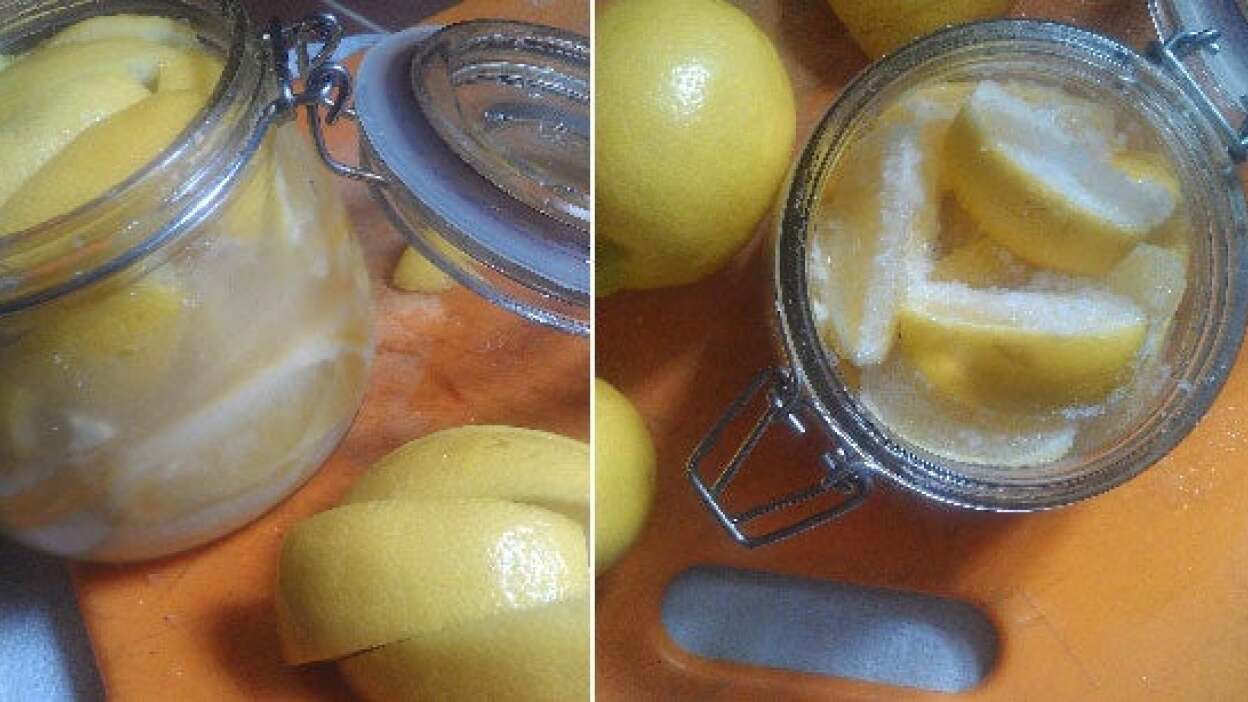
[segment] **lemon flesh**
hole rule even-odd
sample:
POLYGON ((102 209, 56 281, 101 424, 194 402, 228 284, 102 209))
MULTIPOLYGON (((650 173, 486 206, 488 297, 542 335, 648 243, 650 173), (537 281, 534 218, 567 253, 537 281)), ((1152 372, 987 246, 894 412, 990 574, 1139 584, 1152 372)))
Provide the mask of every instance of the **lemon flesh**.
POLYGON ((981 290, 950 283, 931 283, 911 289, 899 315, 900 347, 906 357, 940 393, 970 405, 1012 409, 1054 408, 1096 403, 1127 380, 1146 331, 1147 319, 1135 305, 1119 296, 1092 290, 1064 292, 981 290))
POLYGON ((945 0, 938 2, 930 0, 828 0, 833 10, 860 48, 872 58, 877 58, 917 38, 945 26, 1005 15, 1010 6, 1009 0, 945 0))
POLYGON ((587 556, 582 528, 573 522, 548 510, 499 500, 444 499, 366 502, 340 506, 299 523, 286 536, 280 558, 276 605, 285 660, 293 664, 336 658, 510 610, 535 607, 585 593, 588 587, 587 556))
POLYGON ((770 207, 789 165, 796 129, 796 110, 788 75, 774 46, 745 13, 720 0, 634 0, 614 3, 598 16, 595 29, 595 199, 597 284, 600 294, 623 288, 652 288, 693 283, 720 268, 745 245, 770 207))
POLYGON ((153 95, 87 129, 43 166, 34 176, 24 182, 0 209, 0 234, 16 232, 70 211, 100 196, 138 171, 171 145, 204 106, 207 97, 195 91, 173 91, 153 95))
POLYGON ((594 403, 595 505, 595 568, 597 573, 603 573, 618 561, 637 539, 645 525, 654 500, 656 473, 656 454, 652 439, 639 412, 629 399, 604 380, 596 378, 594 403))
POLYGON ((407 499, 453 497, 499 498, 538 506, 566 515, 588 529, 589 513, 589 448, 582 442, 547 432, 506 426, 466 426, 437 432, 408 443, 379 460, 354 486, 346 501, 352 503, 386 499, 407 499))
POLYGON ((582 596, 540 607, 506 612, 387 645, 340 660, 339 666, 352 688, 366 700, 388 701, 441 699, 468 700, 506 700, 520 702, 560 702, 589 698, 589 602, 582 596))
POLYGON ((893 359, 884 364, 863 369, 859 399, 872 416, 902 439, 920 448, 944 458, 967 463, 1007 468, 1051 463, 1065 456, 1073 445, 1077 429, 1075 422, 1050 414, 996 411, 983 407, 971 407, 942 397, 930 387, 925 378, 908 365, 893 359))
POLYGON ((983 82, 973 91, 950 129, 946 149, 946 175, 960 204, 973 216, 986 233, 1021 258, 1037 266, 1083 275, 1102 275, 1170 218, 1177 204, 1173 193, 1160 184, 1131 178, 1107 158, 1071 135, 1060 120, 990 81, 983 82))

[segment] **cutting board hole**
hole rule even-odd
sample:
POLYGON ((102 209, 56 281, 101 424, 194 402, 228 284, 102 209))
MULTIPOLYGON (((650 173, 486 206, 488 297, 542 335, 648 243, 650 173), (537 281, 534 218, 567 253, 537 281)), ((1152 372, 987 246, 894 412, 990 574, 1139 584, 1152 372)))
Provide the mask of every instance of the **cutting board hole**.
POLYGON ((972 689, 988 674, 996 657, 999 641, 993 625, 977 608, 958 600, 924 594, 719 567, 696 567, 682 573, 667 587, 662 608, 662 620, 668 635, 682 648, 698 656, 772 668, 951 693, 972 689))

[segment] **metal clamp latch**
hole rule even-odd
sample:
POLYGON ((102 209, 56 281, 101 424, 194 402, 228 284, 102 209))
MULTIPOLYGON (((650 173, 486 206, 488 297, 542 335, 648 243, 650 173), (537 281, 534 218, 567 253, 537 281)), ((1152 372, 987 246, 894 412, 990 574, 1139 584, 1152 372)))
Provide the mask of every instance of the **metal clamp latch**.
POLYGON ((299 106, 305 107, 310 130, 319 155, 330 170, 338 175, 382 186, 388 183, 385 177, 362 167, 341 162, 328 150, 324 134, 324 125, 334 125, 341 116, 355 118, 349 103, 351 92, 351 76, 346 68, 331 59, 342 39, 343 31, 336 17, 328 13, 316 13, 284 26, 278 18, 273 18, 263 36, 271 50, 274 72, 280 93, 267 107, 266 116, 272 121, 287 121, 294 118, 294 110, 299 106), (295 52, 298 75, 292 75, 289 62, 291 49, 295 52), (321 47, 314 56, 310 56, 311 43, 320 43, 321 47), (295 91, 294 84, 301 77, 304 84, 303 91, 295 91), (322 107, 325 111, 323 119, 320 113, 322 107))
MULTIPOLYGON (((1243 121, 1238 129, 1233 126, 1183 62, 1184 58, 1200 50, 1216 53, 1221 49, 1217 43, 1221 33, 1217 30, 1181 31, 1163 42, 1151 42, 1147 54, 1173 77, 1179 80, 1185 92, 1194 99, 1202 112, 1211 120, 1226 142, 1230 156, 1237 163, 1243 162, 1248 156, 1248 116, 1243 121)), ((1239 96, 1240 105, 1248 111, 1248 96, 1239 96)))
POLYGON ((864 500, 870 483, 864 471, 850 463, 841 449, 833 449, 822 454, 820 459, 823 475, 817 483, 755 507, 731 514, 722 502, 726 489, 739 475, 749 456, 772 425, 781 422, 799 436, 807 431, 799 415, 804 402, 799 388, 787 371, 772 367, 758 374, 699 443, 689 458, 686 471, 699 495, 721 524, 738 543, 751 548, 771 544, 821 525, 859 506, 864 500), (702 465, 708 455, 720 442, 726 429, 737 419, 759 392, 766 392, 767 407, 729 460, 709 485, 703 476, 702 465), (829 507, 790 524, 755 534, 747 533, 746 528, 750 523, 766 515, 788 510, 827 494, 837 494, 841 498, 829 507))

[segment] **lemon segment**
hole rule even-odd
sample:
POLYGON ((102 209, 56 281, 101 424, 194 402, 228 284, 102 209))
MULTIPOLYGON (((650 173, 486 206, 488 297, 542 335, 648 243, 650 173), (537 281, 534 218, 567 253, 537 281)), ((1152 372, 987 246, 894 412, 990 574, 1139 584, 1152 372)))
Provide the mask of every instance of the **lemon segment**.
POLYGON ((582 596, 536 608, 510 611, 387 645, 340 660, 338 665, 353 689, 366 700, 386 701, 440 699, 463 700, 506 700, 518 702, 558 702, 589 699, 589 602, 582 596))
POLYGON ((26 181, 0 209, 0 234, 16 232, 68 212, 94 199, 125 180, 150 162, 174 141, 204 106, 205 97, 189 90, 155 94, 87 129, 49 161, 36 174, 26 181))
POLYGON ((1066 132, 1058 119, 988 80, 974 90, 950 129, 946 149, 946 175, 960 204, 973 216, 986 233, 1021 258, 1037 266, 1083 275, 1103 275, 1131 249, 1168 220, 1176 207, 1175 195, 1161 184, 1130 178, 1104 155, 1097 153, 1066 132))
POLYGON ((538 506, 560 513, 578 522, 587 530, 589 517, 589 449, 585 443, 547 432, 506 426, 465 426, 434 433, 408 443, 379 460, 353 487, 345 502, 354 503, 387 499, 409 499, 455 497, 499 498, 538 506))
POLYGON ((443 499, 366 502, 340 506, 301 522, 286 535, 280 559, 276 604, 284 657, 292 664, 335 658, 512 610, 535 607, 584 594, 588 589, 587 555, 582 528, 565 517, 540 508, 497 500, 443 499))
POLYGON ((32 311, 29 331, 7 346, 0 347, 0 374, 24 386, 40 389, 40 396, 70 405, 140 395, 158 380, 171 363, 183 331, 184 290, 177 282, 165 276, 151 275, 121 289, 99 296, 64 302, 32 311))
POLYGON ((164 17, 144 15, 122 14, 92 17, 76 23, 62 30, 44 43, 41 47, 54 47, 97 42, 103 40, 136 39, 172 48, 191 49, 201 47, 196 34, 187 22, 164 17))
POLYGON ((106 509, 117 523, 160 525, 225 502, 289 474, 304 463, 312 445, 330 435, 344 413, 343 405, 354 400, 349 389, 362 381, 368 361, 358 350, 319 336, 298 344, 284 357, 210 399, 185 416, 164 423, 158 433, 131 442, 114 460, 106 482, 106 509), (211 470, 212 480, 205 480, 205 471, 211 470))
POLYGON ((940 397, 914 369, 899 361, 891 359, 884 364, 863 370, 859 399, 867 410, 884 426, 904 441, 943 458, 973 464, 1003 467, 1042 465, 1060 459, 1070 451, 1076 434, 1076 424, 1059 416, 997 411, 980 407, 971 407, 940 397))
POLYGON ((899 333, 902 352, 941 394, 973 406, 1013 409, 1053 408, 1096 403, 1127 380, 1146 331, 1147 320, 1135 305, 1118 296, 1093 290, 1061 292, 978 290, 952 283, 932 283, 912 288, 900 313, 899 333))
POLYGON ((656 454, 652 439, 640 414, 629 399, 604 380, 596 378, 594 403, 595 459, 595 572, 601 574, 617 562, 638 538, 646 523, 654 500, 656 475, 656 454))
POLYGON ((0 122, 4 122, 42 100, 47 94, 72 80, 108 75, 128 77, 150 88, 155 85, 160 66, 176 58, 180 52, 169 47, 134 39, 107 39, 83 44, 72 44, 38 49, 22 57, 0 73, 0 122))
POLYGON ((127 75, 117 74, 71 80, 43 96, 41 100, 29 106, 29 110, 14 115, 0 124, 0 153, 5 155, 4 169, 0 169, 0 206, 29 178, 84 130, 147 97, 150 93, 143 85, 127 75))
POLYGON ((924 149, 921 127, 904 122, 886 126, 861 142, 855 151, 845 156, 848 171, 829 185, 826 198, 819 213, 820 223, 812 237, 808 271, 811 282, 813 315, 824 339, 853 364, 860 367, 881 362, 888 354, 896 332, 896 311, 909 279, 920 278, 936 235, 938 218, 935 169, 924 149))
POLYGON ((827 0, 855 42, 870 58, 878 58, 911 41, 945 26, 1005 15, 1010 6, 1009 0, 945 0, 939 3, 928 0, 827 0))

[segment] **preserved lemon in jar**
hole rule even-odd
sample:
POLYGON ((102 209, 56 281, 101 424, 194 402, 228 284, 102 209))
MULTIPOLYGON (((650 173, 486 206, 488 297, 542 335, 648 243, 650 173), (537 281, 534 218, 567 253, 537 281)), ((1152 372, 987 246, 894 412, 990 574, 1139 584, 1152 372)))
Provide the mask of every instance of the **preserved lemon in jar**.
POLYGON ((1167 368, 1160 361, 1170 325, 1187 286, 1188 226, 1174 169, 1155 134, 1139 119, 1065 89, 1040 82, 986 79, 924 85, 901 95, 858 142, 825 187, 809 260, 812 312, 824 343, 853 366, 857 398, 874 416, 907 441, 940 457, 971 464, 1016 468, 1054 462, 1113 433, 1156 396, 1167 368))
POLYGON ((244 11, 233 2, 207 15, 170 2, 170 16, 102 15, 58 27, 49 3, 28 3, 0 31, 6 56, 0 63, 0 145, 7 157, 0 179, 0 529, 21 542, 53 553, 92 560, 130 560, 167 554, 211 540, 248 522, 295 489, 321 464, 345 433, 360 403, 372 355, 372 321, 368 277, 338 194, 295 124, 275 125, 264 118, 274 85, 244 11))

